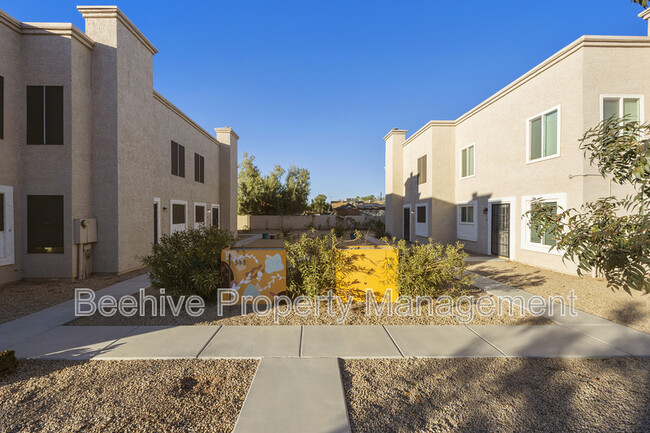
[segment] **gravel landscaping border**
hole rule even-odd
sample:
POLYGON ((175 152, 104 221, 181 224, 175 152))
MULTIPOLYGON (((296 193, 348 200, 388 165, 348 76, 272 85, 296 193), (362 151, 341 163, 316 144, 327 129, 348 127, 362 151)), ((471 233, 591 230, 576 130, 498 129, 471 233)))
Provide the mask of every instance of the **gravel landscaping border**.
POLYGON ((149 272, 148 268, 144 268, 119 275, 93 275, 83 280, 65 279, 27 279, 0 285, 0 324, 8 322, 66 301, 74 298, 74 288, 88 288, 94 290, 98 290, 149 272))
POLYGON ((153 431, 176 432, 198 431, 227 432, 232 431, 257 368, 258 360, 157 360, 153 361, 96 361, 84 362, 62 361, 21 361, 17 371, 0 379, 0 432, 149 432, 153 431))
POLYGON ((580 310, 612 321, 646 333, 650 333, 650 295, 634 291, 631 296, 622 290, 614 291, 607 287, 606 281, 585 276, 570 275, 535 267, 512 261, 485 261, 468 263, 468 270, 511 286, 545 297, 558 295, 567 298, 570 291, 574 291, 576 297, 575 306, 580 310))
POLYGON ((476 358, 452 359, 410 359, 341 360, 340 364, 352 431, 356 433, 393 432, 568 432, 650 432, 650 358, 614 358, 598 360, 571 359, 476 358))

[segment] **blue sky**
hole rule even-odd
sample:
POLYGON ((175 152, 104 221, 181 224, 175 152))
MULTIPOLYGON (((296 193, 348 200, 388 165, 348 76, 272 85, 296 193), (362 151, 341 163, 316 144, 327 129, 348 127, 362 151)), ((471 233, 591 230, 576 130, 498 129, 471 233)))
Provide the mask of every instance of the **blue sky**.
MULTIPOLYGON (((154 87, 209 131, 221 126, 232 126, 240 136, 240 155, 245 151, 256 156, 257 165, 266 173, 277 163, 287 167, 292 163, 311 170, 312 196, 323 192, 331 199, 384 192, 384 144, 382 138, 393 126, 409 130, 410 135, 430 120, 455 119, 557 51, 583 35, 646 35, 647 26, 637 15, 643 8, 626 0, 615 0, 526 2, 510 0, 486 2, 305 0, 295 1, 117 1, 119 7, 160 51, 154 58, 154 87)), ((75 8, 79 1, 2 0, 1 8, 21 21, 71 22, 83 30, 85 23, 75 8)), ((88 0, 80 4, 115 4, 88 0)))

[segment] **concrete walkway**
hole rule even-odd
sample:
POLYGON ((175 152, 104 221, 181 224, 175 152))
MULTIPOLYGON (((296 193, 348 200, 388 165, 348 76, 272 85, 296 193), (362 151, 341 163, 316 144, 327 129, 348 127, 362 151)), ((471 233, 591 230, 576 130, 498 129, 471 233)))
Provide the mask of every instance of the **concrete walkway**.
MULTIPOLYGON (((586 357, 591 358, 633 356, 650 357, 650 335, 626 327, 580 311, 574 316, 561 316, 557 308, 544 314, 558 325, 472 325, 424 326, 128 326, 61 326, 75 319, 73 301, 69 301, 0 326, 0 348, 15 350, 18 358, 45 359, 89 360, 257 358, 261 361, 235 427, 235 433, 259 432, 312 432, 345 433, 350 432, 342 383, 337 358, 480 357, 586 357)), ((476 287, 496 296, 519 296, 525 300, 534 295, 475 274, 476 287)), ((148 276, 144 275, 97 291, 98 296, 109 294, 119 298, 149 285, 148 276)))

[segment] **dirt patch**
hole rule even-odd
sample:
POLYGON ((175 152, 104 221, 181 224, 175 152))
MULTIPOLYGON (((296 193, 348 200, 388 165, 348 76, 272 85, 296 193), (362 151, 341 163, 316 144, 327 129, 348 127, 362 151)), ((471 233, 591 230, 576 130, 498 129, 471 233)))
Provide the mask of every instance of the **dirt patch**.
POLYGON ((650 334, 650 295, 633 292, 632 296, 621 290, 615 291, 607 288, 606 281, 589 277, 580 277, 538 268, 516 262, 498 261, 469 263, 468 269, 478 274, 526 291, 545 297, 557 295, 567 297, 572 289, 577 297, 575 307, 583 311, 650 334))
MULTIPOLYGON (((247 314, 242 314, 241 306, 224 307, 223 316, 219 315, 217 303, 206 303, 205 313, 198 317, 192 317, 183 309, 179 316, 169 315, 169 308, 166 309, 168 314, 163 317, 153 315, 153 302, 144 302, 146 315, 127 317, 117 314, 111 317, 104 317, 97 313, 92 316, 80 318, 68 324, 78 326, 128 326, 167 325, 216 325, 239 326, 288 325, 456 325, 464 323, 481 324, 514 324, 553 325, 552 321, 542 317, 535 317, 522 311, 517 305, 513 306, 513 315, 500 315, 483 316, 478 314, 476 304, 462 304, 454 316, 436 314, 435 306, 433 309, 433 315, 429 315, 429 308, 425 306, 421 307, 421 316, 402 317, 395 314, 366 315, 366 303, 354 303, 346 317, 334 303, 332 308, 333 315, 329 314, 326 303, 319 303, 318 314, 310 314, 304 317, 298 315, 293 308, 287 316, 281 316, 287 307, 281 305, 277 314, 279 321, 274 321, 275 309, 270 309, 267 314, 262 316, 254 314, 251 305, 247 306, 247 314)), ((465 293, 475 299, 481 296, 487 296, 485 292, 472 288, 465 293)), ((145 293, 156 296, 159 292, 149 288, 145 293)), ((395 311, 396 304, 392 304, 393 311, 395 311)))
POLYGON ((650 358, 616 358, 603 360, 494 358, 468 359, 341 360, 342 374, 352 430, 356 433, 373 432, 573 432, 597 431, 650 432, 650 358))
POLYGON ((0 323, 5 323, 74 298, 74 288, 88 288, 95 291, 148 272, 148 269, 141 269, 120 275, 95 275, 82 280, 57 280, 53 279, 23 280, 6 284, 0 286, 0 323))
POLYGON ((155 361, 94 361, 86 362, 48 361, 23 361, 16 372, 0 380, 0 431, 43 432, 137 432, 160 431, 171 432, 204 431, 230 432, 233 428, 258 364, 257 360, 159 360, 155 361))

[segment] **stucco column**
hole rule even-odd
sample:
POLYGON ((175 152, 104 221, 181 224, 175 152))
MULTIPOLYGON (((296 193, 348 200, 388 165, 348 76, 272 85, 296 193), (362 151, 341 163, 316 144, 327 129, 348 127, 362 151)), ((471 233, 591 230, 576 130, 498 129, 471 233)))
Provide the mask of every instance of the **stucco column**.
POLYGON ((648 36, 650 36, 650 8, 648 9, 647 9, 643 12, 639 14, 639 16, 648 22, 648 36))
POLYGON ((216 137, 220 144, 219 159, 219 197, 221 212, 221 228, 229 230, 235 234, 237 230, 237 211, 238 205, 237 201, 238 183, 238 142, 239 136, 229 127, 215 128, 216 137))
POLYGON ((385 220, 387 232, 396 237, 401 237, 401 212, 404 195, 403 172, 403 158, 402 145, 405 141, 406 130, 399 130, 395 127, 384 137, 385 145, 385 177, 386 199, 386 215, 385 220))

